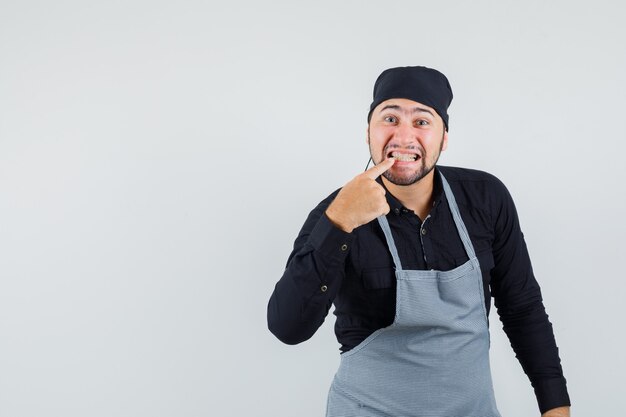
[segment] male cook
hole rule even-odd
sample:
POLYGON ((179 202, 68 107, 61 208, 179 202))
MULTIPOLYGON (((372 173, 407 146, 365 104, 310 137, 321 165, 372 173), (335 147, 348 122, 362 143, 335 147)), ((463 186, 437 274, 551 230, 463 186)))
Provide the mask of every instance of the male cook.
POLYGON ((308 340, 324 321, 332 302, 335 306, 335 330, 342 352, 340 365, 329 391, 326 417, 400 417, 500 417, 495 401, 489 364, 488 315, 492 296, 505 331, 524 370, 531 382, 543 417, 569 416, 569 399, 551 324, 543 306, 540 288, 534 276, 513 200, 504 185, 495 176, 481 171, 436 165, 439 157, 448 145, 448 108, 453 96, 448 80, 441 72, 425 67, 402 67, 385 70, 377 79, 368 118, 367 141, 374 166, 360 174, 313 209, 297 237, 284 274, 276 286, 268 305, 268 327, 283 343, 294 344, 308 340))

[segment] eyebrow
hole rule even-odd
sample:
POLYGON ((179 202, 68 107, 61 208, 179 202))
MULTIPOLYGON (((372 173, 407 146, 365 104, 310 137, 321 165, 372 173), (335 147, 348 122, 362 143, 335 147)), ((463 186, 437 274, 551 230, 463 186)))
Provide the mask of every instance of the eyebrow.
MULTIPOLYGON (((434 117, 434 114, 429 110, 425 108, 419 107, 415 107, 412 109, 412 113, 424 112, 428 113, 432 116, 434 117)), ((398 110, 402 110, 402 108, 398 105, 390 105, 392 104, 384 106, 381 110, 381 112, 382 112, 387 109, 398 110)))

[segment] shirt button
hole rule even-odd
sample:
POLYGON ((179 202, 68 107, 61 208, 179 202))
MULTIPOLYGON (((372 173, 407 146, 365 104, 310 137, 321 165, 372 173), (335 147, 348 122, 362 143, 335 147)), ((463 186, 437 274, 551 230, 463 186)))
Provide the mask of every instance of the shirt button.
POLYGON ((320 288, 320 289, 322 292, 326 292, 328 288, 326 285, 322 285, 320 288))
POLYGON ((421 233, 422 235, 426 235, 427 234, 427 230, 424 228, 422 228, 421 233))
POLYGON ((398 215, 400 214, 400 210, 399 208, 395 208, 394 211, 395 214, 398 215))
POLYGON ((348 248, 347 244, 343 244, 341 247, 342 252, 343 251, 346 251, 348 248))

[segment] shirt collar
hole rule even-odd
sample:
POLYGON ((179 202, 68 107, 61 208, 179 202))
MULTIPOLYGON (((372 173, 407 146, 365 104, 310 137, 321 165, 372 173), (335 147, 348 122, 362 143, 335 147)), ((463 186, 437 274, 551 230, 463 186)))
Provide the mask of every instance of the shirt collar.
MULTIPOLYGON (((407 212, 412 211, 403 206, 401 202, 386 188, 382 180, 382 176, 380 176, 375 180, 382 185, 386 192, 386 198, 388 203, 390 207, 390 212, 396 215, 407 212)), ((445 197, 445 193, 443 191, 443 186, 441 178, 439 171, 439 169, 436 165, 434 169, 433 198, 433 209, 436 208, 445 197)))

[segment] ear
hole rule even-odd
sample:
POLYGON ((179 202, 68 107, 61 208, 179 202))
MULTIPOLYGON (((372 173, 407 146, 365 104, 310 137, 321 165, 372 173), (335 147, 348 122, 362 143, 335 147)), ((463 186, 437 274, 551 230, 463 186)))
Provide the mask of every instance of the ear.
POLYGON ((448 139, 448 131, 446 130, 444 131, 442 147, 442 151, 445 151, 447 149, 448 139))
POLYGON ((366 130, 366 144, 369 146, 370 141, 369 136, 369 125, 368 123, 366 130))

